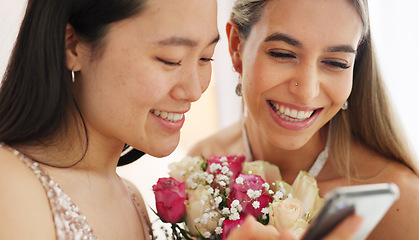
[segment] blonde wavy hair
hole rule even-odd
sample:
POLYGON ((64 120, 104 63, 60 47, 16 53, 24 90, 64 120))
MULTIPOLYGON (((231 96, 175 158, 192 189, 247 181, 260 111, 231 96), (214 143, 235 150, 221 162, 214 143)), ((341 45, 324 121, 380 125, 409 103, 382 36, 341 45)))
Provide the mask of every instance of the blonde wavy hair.
MULTIPOLYGON (((333 161, 341 173, 349 177, 356 177, 356 171, 351 164, 350 159, 350 144, 354 140, 362 144, 373 151, 383 156, 401 163, 407 166, 419 176, 419 169, 418 164, 410 148, 403 131, 402 127, 396 119, 388 97, 386 89, 379 70, 373 46, 371 39, 368 4, 367 0, 347 0, 352 2, 360 15, 363 22, 363 35, 359 46, 354 68, 353 85, 352 91, 348 99, 348 109, 344 111, 340 111, 333 117, 329 123, 331 142, 329 156, 333 161)), ((253 25, 258 21, 267 3, 274 0, 236 0, 234 4, 230 19, 232 23, 236 25, 239 31, 240 37, 245 40, 249 35, 253 25)))

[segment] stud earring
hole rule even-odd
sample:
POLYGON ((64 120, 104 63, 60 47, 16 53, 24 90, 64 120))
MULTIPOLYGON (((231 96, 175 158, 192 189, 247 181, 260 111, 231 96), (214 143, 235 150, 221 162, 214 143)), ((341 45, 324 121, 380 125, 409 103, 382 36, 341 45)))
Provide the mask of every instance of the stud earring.
POLYGON ((344 101, 346 102, 342 105, 341 109, 343 110, 347 110, 348 108, 348 101, 344 101))
POLYGON ((75 74, 73 69, 72 68, 71 73, 72 82, 75 83, 75 74))
POLYGON ((296 83, 295 82, 295 86, 298 86, 300 84, 296 83))

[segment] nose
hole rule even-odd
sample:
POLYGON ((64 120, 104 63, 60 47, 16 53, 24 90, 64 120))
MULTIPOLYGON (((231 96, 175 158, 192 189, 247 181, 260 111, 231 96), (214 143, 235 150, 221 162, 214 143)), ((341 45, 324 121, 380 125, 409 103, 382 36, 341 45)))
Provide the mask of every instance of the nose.
POLYGON ((178 84, 173 88, 172 93, 173 98, 181 100, 186 100, 190 102, 194 102, 198 100, 201 96, 204 91, 208 88, 211 76, 211 70, 207 73, 198 66, 193 69, 182 71, 179 78, 178 84))
POLYGON ((295 69, 294 76, 289 83, 289 87, 290 91, 294 94, 300 99, 302 103, 309 103, 313 99, 319 95, 320 89, 320 78, 318 70, 315 64, 302 64, 301 66, 295 69))

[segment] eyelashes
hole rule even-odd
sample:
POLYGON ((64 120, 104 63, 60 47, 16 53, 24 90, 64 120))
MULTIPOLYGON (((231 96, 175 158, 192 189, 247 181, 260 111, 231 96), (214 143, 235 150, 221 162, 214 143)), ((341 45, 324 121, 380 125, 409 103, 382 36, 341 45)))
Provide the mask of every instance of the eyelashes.
POLYGON ((212 58, 201 58, 200 61, 207 62, 211 62, 215 60, 212 58))
MULTIPOLYGON (((329 67, 337 69, 346 69, 350 68, 350 65, 347 64, 342 62, 330 60, 324 60, 321 62, 325 64, 329 67)), ((288 60, 291 59, 296 59, 296 56, 290 53, 287 53, 270 51, 266 53, 272 57, 278 59, 288 60)))
MULTIPOLYGON (((171 66, 181 66, 182 64, 182 60, 176 61, 171 61, 167 60, 157 57, 156 58, 156 59, 166 65, 171 66)), ((199 60, 205 63, 214 61, 214 59, 212 58, 200 58, 199 60)))
POLYGON ((335 61, 325 60, 327 61, 321 61, 324 63, 332 67, 343 69, 347 69, 351 67, 345 63, 343 63, 335 61))
POLYGON ((297 58, 294 55, 286 53, 274 52, 268 52, 268 55, 275 58, 285 59, 292 58, 297 58))
POLYGON ((182 61, 181 60, 177 62, 173 62, 162 59, 163 58, 156 57, 157 60, 165 64, 165 65, 172 66, 180 66, 182 61))

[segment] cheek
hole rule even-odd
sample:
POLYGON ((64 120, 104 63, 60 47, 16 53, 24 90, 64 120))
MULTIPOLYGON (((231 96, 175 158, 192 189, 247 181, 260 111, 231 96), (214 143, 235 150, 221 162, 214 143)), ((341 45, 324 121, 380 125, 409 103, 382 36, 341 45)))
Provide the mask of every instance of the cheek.
POLYGON ((203 70, 202 68, 199 78, 200 76, 200 84, 202 93, 204 93, 207 89, 208 88, 211 81, 212 75, 213 77, 212 70, 212 64, 211 64, 207 67, 203 67, 203 70))
POLYGON ((340 109, 340 107, 348 98, 352 90, 353 76, 351 72, 350 74, 346 74, 345 76, 333 78, 327 81, 329 82, 326 87, 326 93, 335 105, 337 105, 340 109))
POLYGON ((260 95, 264 93, 269 91, 279 85, 283 83, 283 77, 281 77, 281 71, 278 71, 277 67, 268 62, 263 57, 259 57, 247 62, 247 63, 243 68, 243 79, 242 79, 244 95, 260 95))
POLYGON ((126 118, 127 120, 132 117, 137 118, 144 118, 147 113, 156 103, 161 98, 162 92, 165 92, 164 88, 166 84, 161 84, 161 80, 156 79, 157 74, 153 74, 154 71, 149 67, 140 64, 136 64, 135 61, 122 61, 120 62, 108 62, 98 66, 98 71, 89 80, 89 88, 85 95, 89 98, 94 98, 94 101, 88 101, 96 105, 90 107, 90 112, 92 108, 101 109, 102 114, 105 113, 110 118, 126 118))

